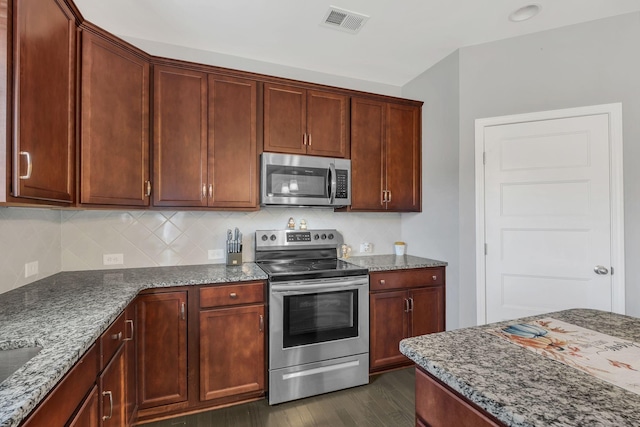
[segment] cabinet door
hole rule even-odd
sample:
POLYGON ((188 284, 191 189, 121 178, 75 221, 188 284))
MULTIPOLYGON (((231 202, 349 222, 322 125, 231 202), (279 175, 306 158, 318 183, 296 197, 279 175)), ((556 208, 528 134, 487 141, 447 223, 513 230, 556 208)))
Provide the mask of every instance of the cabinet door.
POLYGON ((208 81, 209 102, 208 107, 209 114, 208 127, 209 142, 208 157, 209 184, 212 189, 208 206, 219 207, 257 208, 259 203, 258 198, 258 162, 256 136, 257 94, 257 83, 253 81, 209 74, 208 81))
POLYGON ((82 76, 81 97, 82 101, 80 177, 81 203, 134 206, 147 206, 149 202, 146 185, 149 180, 149 64, 147 60, 120 46, 86 30, 82 37, 82 76))
POLYGON ((392 104, 388 104, 387 115, 385 159, 386 165, 386 188, 389 192, 387 198, 387 209, 393 211, 421 211, 421 140, 420 133, 421 109, 416 107, 392 104))
POLYGON ((73 182, 75 145, 75 97, 76 29, 74 17, 64 2, 57 0, 22 0, 13 2, 15 15, 14 62, 14 102, 15 108, 13 144, 13 196, 64 202, 72 202, 74 189, 73 182))
POLYGON ((120 348, 99 377, 100 401, 100 418, 102 421, 101 426, 106 427, 120 427, 125 425, 125 412, 124 408, 125 404, 125 356, 124 345, 120 348))
POLYGON ((411 320, 410 325, 409 336, 415 336, 444 331, 444 322, 445 318, 444 309, 444 286, 431 287, 416 289, 409 291, 409 297, 412 303, 412 309, 410 313, 411 320))
POLYGON ((399 352, 399 342, 408 336, 407 297, 407 292, 403 290, 370 294, 370 371, 405 363, 409 360, 399 352))
POLYGON ((125 310, 125 336, 124 340, 125 350, 125 415, 126 425, 132 425, 137 407, 137 378, 136 337, 136 314, 137 302, 133 301, 125 310))
POLYGON ((356 98, 351 99, 351 155, 352 177, 352 201, 351 210, 378 211, 386 209, 382 197, 382 192, 386 185, 384 181, 385 171, 383 160, 385 131, 386 104, 379 102, 356 98))
POLYGON ((76 414, 69 422, 68 427, 99 427, 99 410, 98 387, 95 385, 76 414))
POLYGON ((295 87, 268 84, 264 84, 264 151, 295 154, 306 154, 305 136, 307 126, 306 121, 306 90, 295 87))
POLYGON ((264 390, 265 382, 265 360, 264 305, 202 311, 200 315, 200 397, 202 401, 264 390))
POLYGON ((140 409, 153 407, 173 403, 187 401, 187 328, 186 313, 187 291, 142 295, 138 301, 138 334, 137 338, 138 350, 138 403, 140 409))
POLYGON ((307 91, 307 154, 328 157, 347 158, 348 148, 348 109, 349 97, 342 95, 319 91, 307 91))
POLYGON ((154 104, 153 125, 154 173, 153 206, 161 206, 198 207, 207 206, 207 75, 203 73, 166 66, 154 66, 154 104))

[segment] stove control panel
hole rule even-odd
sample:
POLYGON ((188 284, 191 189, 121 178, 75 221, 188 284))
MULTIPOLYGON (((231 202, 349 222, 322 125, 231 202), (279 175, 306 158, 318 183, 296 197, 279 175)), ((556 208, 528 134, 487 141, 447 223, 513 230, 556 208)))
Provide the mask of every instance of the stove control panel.
POLYGON ((302 249, 325 248, 336 248, 343 243, 343 237, 336 229, 326 229, 322 230, 309 230, 305 231, 287 230, 256 230, 256 251, 264 251, 278 249, 302 249))

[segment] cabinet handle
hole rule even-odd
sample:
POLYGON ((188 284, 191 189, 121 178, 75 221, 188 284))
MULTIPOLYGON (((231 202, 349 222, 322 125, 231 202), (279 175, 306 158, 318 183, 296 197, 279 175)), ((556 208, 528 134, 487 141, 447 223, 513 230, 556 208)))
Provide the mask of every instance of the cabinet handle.
POLYGON ((261 315, 259 317, 259 331, 262 332, 264 331, 264 317, 265 316, 261 315))
POLYGON ((128 338, 123 339, 123 341, 132 341, 134 338, 134 321, 132 320, 126 320, 125 323, 129 324, 130 330, 130 337, 128 338))
POLYGON ((308 144, 306 145, 311 146, 312 144, 312 139, 311 134, 308 134, 308 139, 307 137, 308 144))
POLYGON ((307 145, 307 135, 305 132, 303 135, 303 145, 307 145))
POLYGON ((213 185, 211 184, 209 184, 208 191, 208 197, 211 198, 213 197, 213 185))
POLYGON ((104 396, 109 396, 110 407, 109 414, 108 416, 103 415, 102 418, 103 421, 111 419, 113 414, 113 399, 112 392, 110 391, 103 391, 102 394, 104 396))
POLYGON ((151 183, 148 179, 146 182, 145 180, 146 190, 146 194, 145 192, 146 197, 150 197, 151 195, 151 183))
POLYGON ((409 311, 412 312, 413 312, 414 306, 414 302, 412 297, 410 298, 409 299, 409 311))
POLYGON ((183 303, 181 303, 180 314, 180 318, 181 320, 185 320, 186 318, 186 305, 183 301, 183 303))
POLYGON ((229 295, 229 296, 231 299, 235 299, 239 297, 238 296, 237 293, 233 292, 232 291, 229 295))
POLYGON ((405 306, 405 310, 404 310, 407 314, 409 311, 409 300, 407 299, 404 300, 405 306))
POLYGON ((437 276, 435 275, 433 275, 432 278, 433 281, 436 281, 437 280, 437 276))
POLYGON ((20 151, 19 154, 25 156, 27 161, 27 173, 24 175, 19 175, 19 179, 28 179, 31 177, 32 171, 32 162, 31 157, 29 152, 25 151, 20 151))
POLYGON ((392 199, 392 195, 391 191, 387 191, 388 195, 387 202, 390 203, 392 199))
POLYGON ((382 191, 381 200, 381 205, 385 205, 384 204, 386 201, 386 191, 384 190, 382 191))
POLYGON ((122 339, 122 331, 121 331, 116 334, 112 334, 111 337, 111 339, 119 341, 122 339))
POLYGON ((381 286, 385 286, 386 283, 384 279, 380 279, 382 280, 379 280, 379 282, 381 286))
POLYGON ((206 184, 203 184, 202 189, 202 195, 201 199, 205 199, 207 196, 207 189, 206 184))

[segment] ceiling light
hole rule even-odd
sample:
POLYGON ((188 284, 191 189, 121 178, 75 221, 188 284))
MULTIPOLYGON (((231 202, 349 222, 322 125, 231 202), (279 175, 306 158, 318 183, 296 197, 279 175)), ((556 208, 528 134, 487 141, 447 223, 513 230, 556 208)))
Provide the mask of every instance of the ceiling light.
POLYGON ((534 4, 530 4, 520 8, 516 10, 509 15, 509 20, 513 22, 519 22, 527 20, 535 16, 540 12, 541 8, 539 5, 534 4))

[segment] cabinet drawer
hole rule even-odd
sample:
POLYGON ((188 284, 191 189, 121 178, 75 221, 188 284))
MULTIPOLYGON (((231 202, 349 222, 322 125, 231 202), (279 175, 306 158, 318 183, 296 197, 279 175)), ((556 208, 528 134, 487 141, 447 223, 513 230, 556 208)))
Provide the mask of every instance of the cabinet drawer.
POLYGON ((435 267, 431 268, 426 268, 377 272, 370 272, 370 290, 374 291, 394 289, 405 288, 422 287, 432 285, 443 285, 445 281, 444 272, 444 267, 435 267))
POLYGON ((121 314, 102 335, 100 338, 100 371, 107 365, 122 343, 125 336, 125 321, 124 314, 121 314))
POLYGON ((244 304, 255 303, 259 303, 264 301, 264 284, 261 282, 252 283, 228 285, 200 288, 200 307, 203 308, 244 304))

